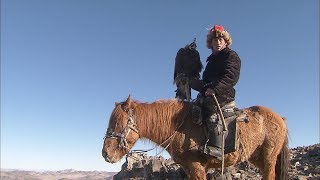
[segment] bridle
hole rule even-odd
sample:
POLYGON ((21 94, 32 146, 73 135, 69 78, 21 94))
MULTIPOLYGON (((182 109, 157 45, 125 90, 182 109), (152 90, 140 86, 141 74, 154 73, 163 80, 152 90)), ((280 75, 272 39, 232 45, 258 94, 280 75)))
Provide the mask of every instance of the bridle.
POLYGON ((108 128, 107 132, 104 138, 104 139, 111 138, 119 139, 118 149, 122 149, 129 150, 127 139, 126 139, 129 134, 131 130, 135 132, 136 132, 140 137, 139 132, 136 127, 136 124, 134 120, 133 109, 129 109, 128 107, 124 107, 124 111, 128 113, 128 119, 127 123, 125 127, 121 133, 115 132, 108 128))

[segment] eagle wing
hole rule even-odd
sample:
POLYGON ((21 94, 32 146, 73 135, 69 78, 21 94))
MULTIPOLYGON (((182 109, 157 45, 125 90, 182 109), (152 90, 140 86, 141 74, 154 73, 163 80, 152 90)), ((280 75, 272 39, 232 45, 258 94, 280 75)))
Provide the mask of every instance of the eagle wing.
POLYGON ((176 93, 176 97, 182 100, 186 99, 189 100, 191 99, 191 89, 189 85, 190 81, 193 79, 199 79, 200 77, 200 73, 203 67, 203 66, 200 59, 200 55, 196 48, 197 47, 195 41, 190 44, 185 46, 184 48, 180 48, 178 52, 177 53, 175 60, 174 77, 174 83, 176 84, 177 88, 176 93))

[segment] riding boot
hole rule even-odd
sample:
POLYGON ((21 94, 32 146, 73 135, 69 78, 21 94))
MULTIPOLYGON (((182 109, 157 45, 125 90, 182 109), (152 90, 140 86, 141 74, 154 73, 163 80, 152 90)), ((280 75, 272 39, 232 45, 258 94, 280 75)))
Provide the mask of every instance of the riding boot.
POLYGON ((206 143, 203 147, 200 147, 200 150, 203 150, 204 153, 215 157, 221 160, 222 158, 222 134, 223 132, 222 125, 221 121, 218 120, 217 114, 214 114, 211 116, 206 120, 207 130, 208 139, 206 143))

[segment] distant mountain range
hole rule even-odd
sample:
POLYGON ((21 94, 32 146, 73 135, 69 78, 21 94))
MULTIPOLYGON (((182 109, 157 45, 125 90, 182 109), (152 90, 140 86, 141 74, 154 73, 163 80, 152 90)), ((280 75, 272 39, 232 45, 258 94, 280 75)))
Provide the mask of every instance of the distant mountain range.
POLYGON ((1 180, 31 180, 29 179, 36 180, 62 180, 60 179, 67 180, 105 180, 112 179, 113 175, 115 175, 117 172, 92 171, 79 171, 71 169, 69 169, 58 171, 33 171, 25 170, 5 169, 1 169, 1 180))

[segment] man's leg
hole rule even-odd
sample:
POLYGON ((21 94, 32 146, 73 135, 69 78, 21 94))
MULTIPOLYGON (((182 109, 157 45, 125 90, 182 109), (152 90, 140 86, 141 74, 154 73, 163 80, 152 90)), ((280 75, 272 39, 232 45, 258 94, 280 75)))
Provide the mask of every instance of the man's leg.
POLYGON ((203 148, 204 153, 217 157, 219 159, 221 159, 222 155, 222 135, 223 131, 222 127, 222 123, 219 119, 217 112, 217 106, 216 106, 212 97, 205 97, 202 108, 205 121, 207 126, 208 142, 203 148))

